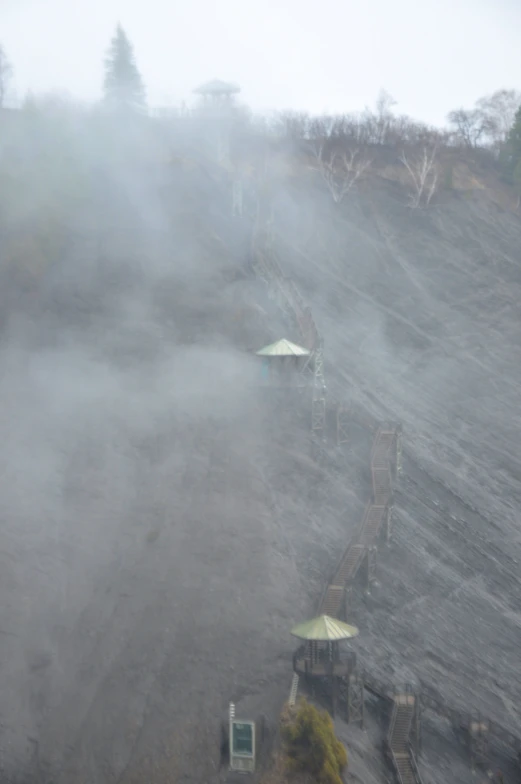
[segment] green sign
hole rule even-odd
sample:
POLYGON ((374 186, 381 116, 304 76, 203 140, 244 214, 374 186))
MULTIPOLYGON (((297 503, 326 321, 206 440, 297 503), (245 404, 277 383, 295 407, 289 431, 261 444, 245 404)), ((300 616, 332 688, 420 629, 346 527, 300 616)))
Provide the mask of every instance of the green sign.
POLYGON ((253 753, 254 739, 253 735, 254 729, 254 724, 251 722, 236 722, 234 721, 232 725, 232 755, 253 757, 253 753))

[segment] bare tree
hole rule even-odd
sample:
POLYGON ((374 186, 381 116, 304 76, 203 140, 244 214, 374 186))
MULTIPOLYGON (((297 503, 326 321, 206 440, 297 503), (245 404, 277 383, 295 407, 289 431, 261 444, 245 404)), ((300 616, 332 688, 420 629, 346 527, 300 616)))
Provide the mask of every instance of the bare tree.
POLYGON ((455 138, 469 148, 475 148, 486 135, 487 131, 487 120, 480 109, 467 110, 460 108, 449 113, 448 118, 449 123, 455 128, 455 138))
POLYGON ((311 118, 309 126, 309 137, 312 142, 316 144, 324 143, 328 141, 333 141, 344 142, 359 147, 374 141, 374 115, 372 115, 371 127, 369 130, 366 123, 366 115, 345 114, 343 115, 327 115, 311 118))
POLYGON ((400 159, 405 166, 409 174, 412 183, 413 191, 410 197, 410 206, 413 208, 418 208, 422 206, 428 206, 437 188, 439 174, 437 160, 437 146, 429 148, 424 146, 420 153, 415 155, 410 154, 408 159, 403 151, 400 159))
POLYGON ((0 44, 0 108, 4 105, 9 82, 12 76, 13 70, 2 46, 0 44))
POLYGON ((479 146, 490 146, 497 154, 505 142, 513 124, 516 113, 521 105, 521 92, 514 90, 501 89, 476 101, 474 109, 467 110, 462 108, 449 112, 448 121, 454 127, 453 136, 457 141, 470 148, 475 148, 479 146))
POLYGON ((505 142, 514 123, 515 117, 517 112, 521 106, 521 92, 512 89, 510 90, 503 89, 495 92, 491 95, 483 97, 476 102, 476 106, 482 115, 486 132, 495 148, 499 149, 500 145, 505 142))
POLYGON ((339 126, 341 125, 342 119, 335 116, 324 115, 322 116, 311 117, 309 125, 309 135, 311 140, 316 144, 321 144, 339 134, 339 126))
POLYGON ((310 121, 309 115, 305 112, 289 111, 278 113, 275 122, 275 126, 276 132, 286 138, 292 139, 294 141, 299 141, 307 137, 310 121))
POLYGON ((359 149, 349 149, 342 153, 333 151, 326 156, 323 143, 312 147, 323 178, 327 185, 335 203, 340 203, 344 197, 351 189, 370 165, 372 161, 361 155, 359 149))

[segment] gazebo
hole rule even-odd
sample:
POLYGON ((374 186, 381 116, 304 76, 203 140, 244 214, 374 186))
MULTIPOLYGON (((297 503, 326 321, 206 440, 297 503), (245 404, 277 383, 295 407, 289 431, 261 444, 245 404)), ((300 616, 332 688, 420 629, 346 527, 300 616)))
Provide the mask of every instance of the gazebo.
POLYGON ((234 83, 229 83, 218 79, 214 79, 201 85, 193 90, 194 94, 200 95, 205 102, 217 103, 221 105, 231 103, 232 97, 240 92, 240 87, 234 83))
POLYGON ((358 628, 326 615, 321 615, 309 621, 296 625, 291 631, 291 635, 301 639, 303 643, 293 656, 293 669, 297 674, 305 676, 307 682, 312 678, 325 679, 330 682, 332 703, 334 715, 336 705, 339 679, 349 678, 356 670, 356 654, 352 651, 341 651, 339 643, 356 637, 359 633, 358 628))
POLYGON ((263 380, 270 385, 296 385, 298 375, 304 368, 311 354, 309 350, 286 339, 281 339, 256 351, 256 355, 263 358, 262 370, 263 380))

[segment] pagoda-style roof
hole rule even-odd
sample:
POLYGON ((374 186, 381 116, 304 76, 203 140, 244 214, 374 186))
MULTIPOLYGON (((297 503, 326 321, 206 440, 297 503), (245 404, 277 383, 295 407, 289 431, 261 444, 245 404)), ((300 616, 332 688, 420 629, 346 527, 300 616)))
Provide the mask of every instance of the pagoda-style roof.
POLYGON ((335 642, 352 638, 358 635, 359 631, 358 628, 326 615, 321 615, 309 621, 304 622, 297 625, 290 631, 292 635, 301 639, 309 641, 322 641, 335 642))
POLYGON ((237 84, 225 82, 221 80, 216 79, 205 83, 192 91, 195 93, 202 95, 222 95, 226 94, 228 95, 235 94, 240 92, 240 88, 237 84))
POLYGON ((277 356, 281 357, 288 356, 309 356, 311 352, 309 350, 291 342, 285 339, 282 339, 263 348, 256 352, 256 355, 261 356, 277 356))

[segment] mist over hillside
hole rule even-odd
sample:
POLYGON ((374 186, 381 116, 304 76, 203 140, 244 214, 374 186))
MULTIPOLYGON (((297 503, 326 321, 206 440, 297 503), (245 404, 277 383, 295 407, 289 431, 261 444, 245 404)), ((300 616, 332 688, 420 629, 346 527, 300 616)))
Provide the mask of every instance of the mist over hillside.
MULTIPOLYGON (((361 118, 316 118, 286 113, 270 123, 241 110, 227 126, 228 154, 217 163, 214 125, 200 113, 164 118, 83 106, 55 98, 31 98, 19 110, 0 110, 0 523, 2 643, 0 764, 4 780, 66 783, 107 781, 210 782, 223 780, 219 730, 230 699, 274 729, 291 680, 292 624, 311 614, 348 534, 356 528, 368 498, 367 459, 371 437, 355 428, 347 450, 338 450, 330 433, 320 461, 312 445, 309 396, 294 389, 278 395, 263 386, 255 351, 278 338, 299 339, 252 270, 252 239, 265 230, 285 272, 309 302, 323 338, 329 399, 352 402, 370 415, 403 423, 406 479, 396 498, 395 542, 382 561, 371 607, 359 596, 353 618, 362 631, 355 647, 365 666, 389 678, 409 679, 521 732, 516 676, 521 624, 517 509, 521 492, 519 385, 521 247, 515 91, 482 105, 480 114, 454 115, 450 132, 392 116, 389 96, 361 118)), ((423 763, 432 781, 445 781, 447 754, 462 782, 473 778, 449 732, 436 726, 423 763)), ((377 749, 349 734, 355 767, 366 782, 383 780, 377 749)))

